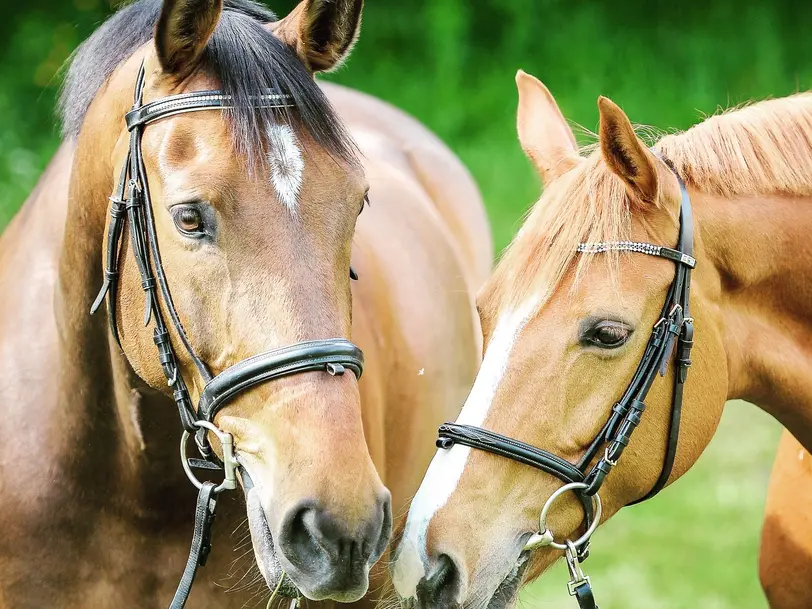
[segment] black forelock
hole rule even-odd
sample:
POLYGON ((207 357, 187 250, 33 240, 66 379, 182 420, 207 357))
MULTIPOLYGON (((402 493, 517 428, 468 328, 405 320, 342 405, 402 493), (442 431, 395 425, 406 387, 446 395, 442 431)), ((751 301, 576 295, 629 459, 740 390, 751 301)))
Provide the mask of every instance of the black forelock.
MULTIPOLYGON (((354 159, 355 146, 345 128, 323 93, 294 52, 262 25, 276 20, 272 12, 252 0, 225 0, 222 15, 206 48, 199 69, 219 80, 222 92, 233 97, 235 107, 228 111, 235 147, 253 163, 266 147, 266 125, 282 121, 290 124, 297 130, 303 129, 332 154, 345 159, 354 159), (254 107, 251 100, 270 89, 293 97, 294 108, 290 112, 254 107)), ((75 138, 79 133, 89 106, 116 68, 138 48, 151 39, 161 10, 162 0, 139 0, 118 11, 96 30, 75 52, 63 84, 58 107, 64 138, 75 138)))

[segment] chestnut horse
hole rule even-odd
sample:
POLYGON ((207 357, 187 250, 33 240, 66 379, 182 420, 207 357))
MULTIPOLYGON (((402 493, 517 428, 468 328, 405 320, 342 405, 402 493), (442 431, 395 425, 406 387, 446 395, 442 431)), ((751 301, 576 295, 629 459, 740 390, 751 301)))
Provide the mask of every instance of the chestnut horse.
POLYGON ((774 609, 806 609, 812 605, 812 515, 812 456, 808 448, 803 445, 786 430, 780 441, 769 485, 759 559, 760 580, 770 605, 774 609))
MULTIPOLYGON (((362 378, 312 371, 261 384, 241 393, 216 414, 215 425, 233 436, 237 458, 253 482, 249 514, 251 538, 240 550, 261 568, 245 574, 228 535, 246 519, 245 503, 224 494, 214 528, 213 551, 189 601, 192 607, 242 607, 278 589, 317 600, 355 602, 368 592, 370 568, 388 544, 392 510, 397 513, 414 493, 433 452, 426 438, 467 392, 479 362, 482 341, 472 293, 491 271, 491 242, 481 199, 470 177, 450 151, 417 122, 377 100, 337 86, 318 87, 312 76, 341 64, 358 36, 363 0, 305 0, 281 21, 250 0, 139 0, 112 16, 77 52, 68 73, 61 106, 65 139, 40 181, 0 240, 0 391, 2 443, 0 450, 0 608, 167 606, 187 558, 194 517, 194 492, 178 459, 179 419, 153 340, 153 327, 145 327, 143 281, 125 228, 115 303, 119 347, 102 309, 93 317, 88 313, 101 283, 111 194, 124 166, 130 136, 124 121, 143 64, 145 103, 177 94, 219 89, 233 101, 232 107, 165 116, 145 127, 141 147, 152 203, 156 235, 173 303, 193 351, 213 374, 263 351, 316 339, 349 337, 365 351, 367 366, 362 378), (279 113, 254 102, 271 89, 296 105, 279 113), (361 279, 350 286, 350 263, 361 279), (368 189, 372 205, 360 215, 368 189)), ((205 383, 173 325, 169 337, 193 401, 199 398, 205 383)), ((169 305, 161 296, 158 310, 166 316, 169 305)))
MULTIPOLYGON (((658 479, 672 483, 692 466, 713 436, 727 399, 739 398, 753 402, 777 418, 808 451, 812 444, 812 269, 812 95, 804 94, 760 103, 707 119, 684 133, 665 136, 650 150, 641 142, 624 112, 607 98, 599 98, 599 146, 584 156, 549 90, 534 77, 519 72, 518 138, 546 185, 543 194, 477 299, 486 343, 484 362, 457 422, 486 429, 561 457, 557 471, 589 454, 588 468, 600 462, 608 473, 600 491, 605 519, 658 488, 658 479), (682 235, 692 226, 695 267, 690 283, 690 315, 694 326, 692 364, 687 376, 673 468, 666 459, 676 387, 674 365, 662 367, 665 378, 655 378, 644 404, 634 403, 640 423, 621 460, 589 448, 619 405, 661 317, 679 314, 677 307, 661 314, 678 269, 694 260, 682 256, 682 235), (659 247, 677 248, 677 256, 664 260, 659 247)), ((561 494, 549 513, 549 529, 540 527, 539 512, 562 486, 560 478, 510 459, 456 443, 436 455, 410 509, 392 569, 396 590, 419 607, 513 607, 519 585, 538 576, 563 553, 550 547, 545 530, 559 543, 581 536, 584 513, 575 493, 561 494)), ((663 362, 685 361, 682 349, 665 350, 663 362)), ((783 540, 809 530, 785 527, 783 540)), ((795 505, 795 520, 808 517, 808 509, 795 505)), ((787 449, 800 466, 798 444, 787 449)), ((679 324, 669 324, 666 330, 682 337, 679 324)), ((791 562, 798 552, 783 555, 791 562)))

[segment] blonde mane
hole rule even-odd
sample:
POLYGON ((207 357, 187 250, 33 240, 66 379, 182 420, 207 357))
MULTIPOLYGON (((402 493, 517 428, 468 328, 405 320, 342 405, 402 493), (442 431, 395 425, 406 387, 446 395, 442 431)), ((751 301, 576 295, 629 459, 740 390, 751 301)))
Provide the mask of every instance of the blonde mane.
MULTIPOLYGON (((781 195, 812 196, 812 93, 803 93, 724 111, 681 133, 664 136, 654 147, 689 186, 703 192, 726 197, 741 195, 781 195)), ((622 181, 610 171, 594 145, 582 150, 582 155, 589 153, 576 167, 550 183, 532 209, 517 236, 506 250, 497 267, 488 301, 482 305, 492 309, 501 303, 517 306, 531 295, 541 307, 552 295, 574 264, 576 281, 581 276, 594 259, 604 260, 615 276, 621 254, 607 254, 599 257, 576 255, 577 243, 628 240, 631 233, 631 202, 622 181)))

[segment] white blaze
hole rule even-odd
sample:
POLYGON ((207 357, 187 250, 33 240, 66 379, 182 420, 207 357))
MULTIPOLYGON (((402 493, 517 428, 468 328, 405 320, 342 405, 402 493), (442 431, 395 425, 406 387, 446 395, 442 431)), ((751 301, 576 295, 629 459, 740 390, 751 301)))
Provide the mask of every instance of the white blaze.
MULTIPOLYGON (((393 568, 393 582, 399 595, 404 598, 415 597, 417 584, 425 574, 426 536, 431 519, 447 502, 453 493, 461 477, 470 453, 470 446, 455 445, 447 450, 438 450, 430 465, 422 483, 411 504, 403 537, 393 568)), ((509 358, 519 334, 537 309, 537 301, 532 299, 513 311, 509 311, 500 316, 471 391, 456 422, 460 424, 482 426, 500 383, 507 369, 509 358)))
POLYGON ((291 212, 295 211, 299 193, 302 185, 304 162, 297 138, 290 126, 282 124, 273 124, 268 129, 270 149, 267 156, 270 167, 270 177, 279 199, 291 212))

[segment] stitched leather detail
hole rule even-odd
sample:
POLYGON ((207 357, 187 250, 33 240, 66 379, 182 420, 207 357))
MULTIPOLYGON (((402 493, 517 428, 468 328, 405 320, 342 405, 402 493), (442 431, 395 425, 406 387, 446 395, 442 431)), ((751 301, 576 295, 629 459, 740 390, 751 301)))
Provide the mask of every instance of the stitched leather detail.
POLYGON ((170 609, 183 609, 186 603, 194 581, 198 566, 204 566, 206 562, 211 549, 211 526, 215 516, 216 504, 214 489, 216 485, 210 482, 204 482, 199 492, 195 512, 195 526, 189 555, 183 575, 170 605, 170 609))
POLYGON ((205 420, 212 420, 217 411, 238 393, 258 384, 286 376, 311 371, 326 370, 327 364, 339 364, 353 371, 356 378, 360 378, 363 368, 363 354, 357 346, 344 339, 330 339, 299 343, 257 355, 242 361, 225 370, 211 380, 204 388, 198 408, 198 416, 205 420))

